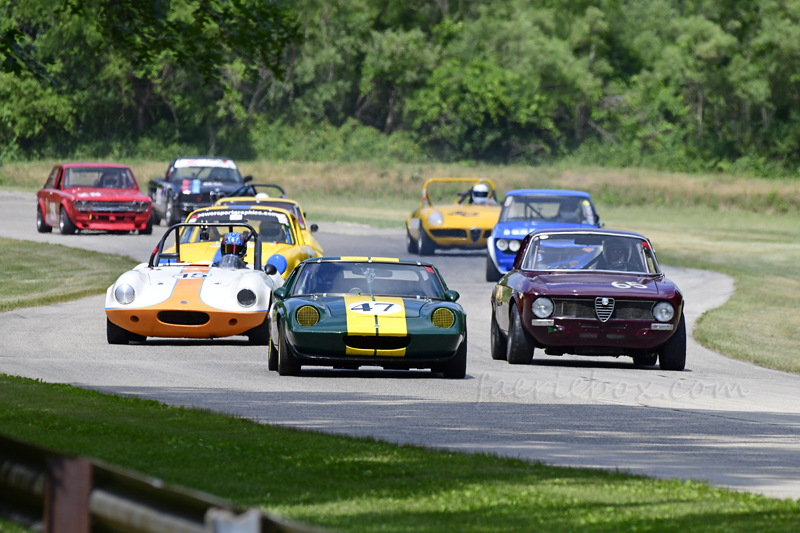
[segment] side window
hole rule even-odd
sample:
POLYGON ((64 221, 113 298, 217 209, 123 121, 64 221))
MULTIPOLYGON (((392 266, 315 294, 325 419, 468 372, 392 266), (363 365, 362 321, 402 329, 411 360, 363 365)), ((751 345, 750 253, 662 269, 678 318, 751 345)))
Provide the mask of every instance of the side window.
POLYGON ((58 167, 54 167, 54 168, 51 172, 44 186, 44 188, 52 188, 55 186, 58 173, 59 169, 58 167))
POLYGON ((55 171, 57 174, 55 184, 55 189, 59 189, 63 188, 64 184, 63 181, 64 183, 65 170, 61 168, 56 168, 55 171))

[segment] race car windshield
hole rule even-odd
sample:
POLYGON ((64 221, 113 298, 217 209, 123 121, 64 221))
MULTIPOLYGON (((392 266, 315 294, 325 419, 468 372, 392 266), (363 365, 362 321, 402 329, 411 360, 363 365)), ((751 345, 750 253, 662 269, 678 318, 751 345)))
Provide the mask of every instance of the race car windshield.
POLYGON ((78 187, 107 188, 133 189, 138 187, 134 185, 136 183, 130 170, 125 168, 83 167, 74 167, 65 169, 63 183, 63 188, 78 187))
POLYGON ((506 197, 498 222, 525 221, 552 222, 558 223, 594 225, 597 221, 590 202, 586 198, 570 196, 533 196, 515 195, 506 197))
POLYGON ((199 180, 205 183, 236 184, 242 184, 243 180, 241 175, 237 169, 209 166, 204 167, 183 167, 175 168, 170 176, 170 181, 191 180, 199 180))
MULTIPOLYGON (((248 211, 244 213, 225 211, 215 212, 202 212, 192 216, 188 222, 211 222, 232 223, 233 231, 242 232, 242 228, 235 224, 247 224, 253 227, 258 233, 263 244, 294 244, 295 240, 287 217, 283 214, 275 214, 267 212, 261 213, 254 211, 248 211)), ((202 228, 194 227, 182 228, 181 243, 214 242, 219 242, 222 236, 230 231, 229 227, 210 226, 204 232, 202 228)))
POLYGON ((556 235, 551 234, 533 238, 522 266, 523 270, 550 271, 571 271, 582 270, 620 272, 632 272, 646 274, 658 274, 658 269, 654 253, 648 242, 642 238, 614 235, 560 234, 556 235))
POLYGON ((444 289, 433 268, 428 266, 387 263, 351 262, 306 263, 294 284, 292 294, 297 295, 319 294, 370 295, 414 297, 444 299, 444 289))

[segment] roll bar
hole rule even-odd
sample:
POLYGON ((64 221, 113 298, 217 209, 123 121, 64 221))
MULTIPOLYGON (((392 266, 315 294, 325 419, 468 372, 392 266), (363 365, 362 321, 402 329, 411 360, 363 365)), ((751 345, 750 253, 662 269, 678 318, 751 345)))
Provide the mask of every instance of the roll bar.
POLYGON ((280 193, 279 198, 286 198, 286 194, 283 188, 276 184, 261 184, 249 183, 242 186, 222 197, 222 198, 226 198, 248 196, 256 196, 257 192, 255 187, 270 188, 277 189, 280 193), (252 193, 251 195, 245 194, 249 189, 252 193))
POLYGON ((261 270, 261 245, 260 238, 254 227, 246 223, 235 223, 227 222, 223 223, 215 222, 185 222, 172 225, 163 235, 150 257, 148 265, 151 269, 159 265, 160 260, 168 254, 163 254, 163 249, 168 236, 174 231, 175 233, 175 246, 176 250, 174 254, 169 254, 170 259, 180 259, 180 234, 179 229, 185 227, 199 227, 200 229, 212 227, 228 227, 231 233, 234 227, 242 227, 250 230, 250 234, 246 237, 244 245, 252 238, 255 238, 254 255, 254 270, 261 270))

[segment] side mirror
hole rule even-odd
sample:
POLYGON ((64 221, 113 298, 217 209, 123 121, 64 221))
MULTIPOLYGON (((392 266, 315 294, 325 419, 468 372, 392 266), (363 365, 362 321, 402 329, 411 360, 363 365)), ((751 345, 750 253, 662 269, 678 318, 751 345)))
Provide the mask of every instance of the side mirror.
POLYGON ((452 302, 456 302, 459 299, 460 295, 457 291, 453 290, 447 290, 445 293, 445 297, 448 301, 452 302))
POLYGON ((287 297, 288 293, 288 289, 285 287, 281 287, 279 288, 274 290, 273 292, 273 296, 279 300, 283 300, 287 297))
POLYGON ((318 230, 318 225, 316 224, 311 224, 310 227, 310 232, 313 233, 317 232, 318 230))
POLYGON ((269 263, 264 266, 264 270, 267 275, 274 275, 278 273, 278 271, 274 264, 270 264, 269 263))
POLYGON ((253 180, 253 177, 250 175, 243 177, 243 182, 249 182, 253 180))

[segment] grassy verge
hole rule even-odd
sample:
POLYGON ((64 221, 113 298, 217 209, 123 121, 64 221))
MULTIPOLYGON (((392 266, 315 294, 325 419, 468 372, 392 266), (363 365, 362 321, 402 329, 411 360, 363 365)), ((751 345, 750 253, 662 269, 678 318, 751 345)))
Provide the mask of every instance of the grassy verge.
POLYGON ((175 483, 209 492, 245 505, 257 505, 271 513, 340 531, 447 531, 470 532, 499 531, 789 531, 800 522, 800 503, 711 488, 699 482, 663 481, 617 473, 552 467, 483 455, 462 454, 271 427, 201 410, 168 407, 153 401, 117 397, 65 386, 0 375, 0 426, 7 435, 73 453, 88 455, 175 483))
POLYGON ((2 276, 0 283, 0 312, 22 307, 45 305, 103 293, 121 273, 131 268, 137 263, 128 258, 71 248, 60 245, 39 243, 9 239, 0 237, 0 249, 5 250, 0 256, 0 272, 2 276))
MULTIPOLYGON (((734 208, 756 212, 797 213, 800 208, 800 184, 797 180, 748 178, 721 174, 695 175, 652 171, 647 169, 613 169, 594 167, 547 166, 543 167, 445 164, 382 164, 374 162, 352 163, 306 163, 260 161, 239 161, 241 173, 253 175, 255 182, 281 183, 291 196, 312 200, 326 200, 331 196, 356 204, 361 201, 379 199, 419 202, 421 186, 427 178, 439 176, 478 176, 493 179, 501 192, 518 188, 569 188, 589 191, 596 200, 606 205, 630 205, 708 206, 714 208, 734 208)), ((0 187, 34 191, 40 189, 56 160, 0 165, 0 187)), ((143 188, 150 179, 164 175, 168 161, 134 161, 119 161, 130 165, 143 188)))

